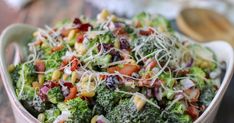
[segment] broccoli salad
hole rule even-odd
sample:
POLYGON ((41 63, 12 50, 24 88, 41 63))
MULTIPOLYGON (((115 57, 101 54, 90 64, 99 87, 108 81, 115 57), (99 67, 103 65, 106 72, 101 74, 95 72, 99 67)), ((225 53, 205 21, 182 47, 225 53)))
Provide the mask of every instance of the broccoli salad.
POLYGON ((45 29, 39 28, 33 35, 32 41, 28 44, 29 55, 25 60, 17 65, 10 65, 9 70, 15 89, 16 96, 21 103, 39 122, 46 123, 153 123, 190 123, 196 120, 206 109, 214 97, 220 85, 220 68, 214 53, 209 49, 186 39, 181 39, 172 28, 168 20, 159 15, 151 15, 147 13, 141 13, 130 19, 119 18, 105 10, 98 15, 96 20, 91 20, 84 17, 76 18, 73 20, 66 20, 59 22, 53 27, 45 26, 45 29))

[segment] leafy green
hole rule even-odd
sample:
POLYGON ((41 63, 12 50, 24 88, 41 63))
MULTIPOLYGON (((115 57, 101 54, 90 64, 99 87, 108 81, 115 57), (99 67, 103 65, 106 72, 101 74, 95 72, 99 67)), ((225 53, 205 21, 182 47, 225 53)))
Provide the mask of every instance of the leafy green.
POLYGON ((61 90, 60 87, 55 87, 51 89, 48 91, 48 92, 47 96, 49 101, 55 104, 61 101, 63 101, 64 98, 61 90))

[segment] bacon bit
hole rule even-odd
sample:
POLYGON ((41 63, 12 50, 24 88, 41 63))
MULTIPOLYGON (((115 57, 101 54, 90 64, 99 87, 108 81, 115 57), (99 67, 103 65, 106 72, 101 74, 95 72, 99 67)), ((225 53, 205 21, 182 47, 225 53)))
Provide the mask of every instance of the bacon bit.
POLYGON ((189 74, 189 70, 180 70, 176 73, 179 75, 184 76, 188 74, 189 74))
POLYGON ((69 63, 68 60, 64 59, 61 64, 60 66, 60 70, 63 71, 65 66, 69 63))
POLYGON ((33 44, 36 46, 42 45, 43 41, 39 40, 35 41, 33 44))
POLYGON ((61 50, 65 47, 62 45, 58 45, 60 46, 53 47, 51 51, 52 52, 62 51, 61 50))
POLYGON ((148 36, 154 33, 154 30, 150 28, 147 29, 149 30, 144 31, 146 30, 141 30, 140 29, 139 34, 144 36, 148 36))
POLYGON ((44 72, 46 68, 45 69, 45 64, 43 60, 36 60, 34 64, 35 64, 35 70, 38 72, 44 72))
POLYGON ((120 28, 115 29, 113 33, 118 36, 127 34, 124 28, 122 27, 118 27, 120 28))
POLYGON ((74 99, 75 98, 77 93, 77 89, 76 86, 72 86, 74 87, 70 88, 70 92, 68 96, 66 96, 64 101, 66 102, 67 101, 71 99, 74 99))
POLYGON ((197 119, 199 115, 199 112, 195 106, 192 105, 188 107, 186 113, 190 115, 191 116, 193 120, 197 119))
POLYGON ((71 58, 72 63, 71 66, 71 71, 73 71, 77 70, 79 63, 80 63, 78 59, 74 56, 71 58))
POLYGON ((188 94, 188 97, 186 98, 188 98, 190 102, 197 102, 200 95, 200 90, 198 89, 188 89, 184 91, 187 96, 188 94))
POLYGON ((105 80, 107 77, 107 75, 99 75, 99 77, 101 80, 105 80))
POLYGON ((141 25, 140 21, 137 21, 135 24, 136 29, 137 28, 142 27, 142 23, 141 25))
POLYGON ((61 34, 59 34, 63 37, 67 37, 69 33, 71 30, 72 29, 67 29, 63 28, 61 31, 61 34))
POLYGON ((147 69, 152 70, 155 66, 156 68, 157 63, 156 60, 152 60, 147 66, 147 69))
POLYGON ((64 82, 64 84, 63 85, 69 88, 69 89, 73 87, 73 84, 70 82, 64 82))
POLYGON ((124 64, 123 67, 116 66, 108 68, 107 71, 110 73, 115 73, 113 72, 117 71, 121 74, 122 74, 126 75, 131 76, 132 73, 137 72, 140 70, 140 66, 131 64, 124 64))
POLYGON ((84 35, 83 34, 79 34, 81 35, 78 35, 77 40, 78 43, 82 43, 84 39, 84 35))

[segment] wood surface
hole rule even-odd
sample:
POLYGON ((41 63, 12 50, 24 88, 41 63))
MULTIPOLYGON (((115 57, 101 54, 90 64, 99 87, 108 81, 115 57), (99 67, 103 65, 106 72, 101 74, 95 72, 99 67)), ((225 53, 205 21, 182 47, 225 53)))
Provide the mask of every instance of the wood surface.
POLYGON ((196 40, 204 42, 205 41, 220 40, 224 40, 228 42, 234 47, 234 26, 222 15, 216 12, 210 10, 204 9, 192 8, 188 8, 190 9, 184 9, 181 13, 177 18, 177 24, 180 30, 184 33, 196 40))

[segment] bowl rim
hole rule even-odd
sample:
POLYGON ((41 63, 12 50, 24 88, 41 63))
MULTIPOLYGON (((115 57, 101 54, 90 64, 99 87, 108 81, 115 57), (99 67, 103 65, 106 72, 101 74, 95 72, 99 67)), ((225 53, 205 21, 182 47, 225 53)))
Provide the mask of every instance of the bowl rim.
MULTIPOLYGON (((26 110, 17 98, 15 94, 14 88, 11 84, 11 79, 9 74, 7 70, 7 65, 5 61, 5 56, 4 51, 6 47, 6 45, 11 37, 12 33, 20 33, 19 31, 17 32, 13 30, 17 29, 19 30, 21 29, 30 30, 31 32, 36 30, 37 28, 30 25, 17 23, 18 24, 13 24, 7 27, 2 33, 0 37, 0 41, 3 45, 0 45, 0 70, 3 82, 4 87, 7 93, 9 99, 11 103, 13 110, 17 110, 24 118, 25 119, 30 122, 39 122, 33 115, 26 110)), ((207 47, 213 48, 214 45, 217 49, 220 45, 226 48, 226 53, 229 53, 225 60, 226 64, 226 70, 224 78, 222 79, 220 87, 216 93, 216 94, 212 101, 206 109, 194 122, 195 123, 199 123, 205 120, 208 115, 216 109, 212 107, 217 107, 222 99, 224 94, 226 91, 232 77, 234 69, 234 63, 233 59, 234 55, 231 45, 223 41, 214 41, 216 42, 200 43, 200 44, 207 47)), ((194 41, 180 34, 180 38, 181 36, 188 39, 192 41, 194 41)))

